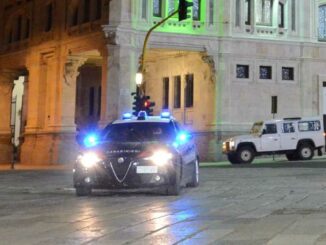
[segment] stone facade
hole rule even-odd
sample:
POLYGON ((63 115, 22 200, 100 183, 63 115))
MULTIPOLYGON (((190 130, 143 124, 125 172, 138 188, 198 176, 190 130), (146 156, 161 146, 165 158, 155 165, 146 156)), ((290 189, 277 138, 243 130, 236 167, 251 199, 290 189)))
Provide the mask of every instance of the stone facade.
MULTIPOLYGON (((278 108, 276 117, 326 115, 325 69, 326 61, 323 31, 321 17, 326 1, 318 0, 194 0, 193 17, 181 22, 174 16, 152 33, 146 50, 144 75, 146 93, 156 102, 155 113, 159 113, 165 105, 185 127, 194 133, 202 160, 221 159, 221 142, 224 138, 247 131, 253 121, 271 118, 271 96, 278 96, 278 108), (163 83, 169 80, 168 89, 163 83), (179 78, 178 87, 174 84, 179 78)), ((8 1, 0 2, 1 29, 0 78, 0 107, 1 111, 0 132, 0 162, 10 161, 11 155, 9 118, 10 110, 10 97, 14 79, 21 75, 26 76, 23 111, 22 143, 20 147, 21 163, 67 163, 72 161, 77 148, 75 141, 76 129, 81 130, 87 124, 92 123, 103 126, 123 113, 131 110, 132 98, 129 94, 135 90, 135 78, 146 32, 168 14, 174 4, 172 0, 134 0, 130 1, 112 0, 93 0, 44 1, 38 0, 8 1), (154 8, 154 3, 161 3, 161 8, 154 8)))

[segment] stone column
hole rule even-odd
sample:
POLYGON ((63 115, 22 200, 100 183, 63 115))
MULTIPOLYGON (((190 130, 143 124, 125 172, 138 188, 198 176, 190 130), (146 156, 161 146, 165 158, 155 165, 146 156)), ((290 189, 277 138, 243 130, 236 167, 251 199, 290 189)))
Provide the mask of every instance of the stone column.
POLYGON ((135 80, 138 64, 138 59, 141 49, 136 47, 134 37, 132 33, 126 30, 120 31, 113 30, 105 26, 104 30, 108 38, 108 46, 107 44, 108 54, 107 69, 108 71, 106 93, 106 113, 108 121, 116 119, 126 112, 131 112, 132 108, 132 99, 131 92, 135 92, 136 88, 135 80))
POLYGON ((75 121, 76 94, 76 83, 79 73, 78 69, 86 62, 87 58, 76 56, 68 56, 65 64, 64 71, 64 76, 61 93, 62 91, 61 116, 61 127, 62 131, 66 131, 75 132, 76 128, 75 121))
POLYGON ((11 104, 12 90, 14 85, 13 81, 17 78, 18 74, 10 70, 0 70, 0 128, 0 163, 10 163, 12 160, 12 150, 13 148, 11 142, 11 130, 10 126, 11 104))

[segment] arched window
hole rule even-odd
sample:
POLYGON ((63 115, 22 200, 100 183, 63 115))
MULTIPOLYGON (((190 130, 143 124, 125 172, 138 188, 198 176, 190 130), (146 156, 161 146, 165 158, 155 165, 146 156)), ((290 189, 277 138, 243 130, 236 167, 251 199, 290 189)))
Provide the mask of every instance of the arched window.
POLYGON ((319 8, 319 34, 318 36, 319 40, 326 40, 326 5, 321 5, 319 8))
POLYGON ((256 3, 256 23, 262 25, 272 25, 272 14, 273 4, 273 0, 258 0, 256 3))

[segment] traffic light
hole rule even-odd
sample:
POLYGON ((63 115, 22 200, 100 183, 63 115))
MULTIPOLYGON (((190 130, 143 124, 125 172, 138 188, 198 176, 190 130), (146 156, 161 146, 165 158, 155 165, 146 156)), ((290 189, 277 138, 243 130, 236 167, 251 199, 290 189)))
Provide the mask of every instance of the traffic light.
POLYGON ((191 16, 187 14, 191 12, 190 10, 188 10, 188 7, 192 7, 193 5, 193 3, 191 2, 186 1, 188 0, 179 0, 179 7, 178 11, 179 21, 181 21, 191 17, 191 16))
POLYGON ((151 102, 150 100, 150 96, 143 96, 142 101, 142 110, 146 111, 146 112, 148 116, 152 116, 153 114, 153 107, 155 106, 155 102, 151 102))
POLYGON ((132 106, 133 111, 133 115, 136 116, 138 115, 139 111, 143 110, 142 109, 142 97, 140 97, 140 95, 138 93, 134 92, 130 94, 133 96, 134 96, 133 107, 132 106))

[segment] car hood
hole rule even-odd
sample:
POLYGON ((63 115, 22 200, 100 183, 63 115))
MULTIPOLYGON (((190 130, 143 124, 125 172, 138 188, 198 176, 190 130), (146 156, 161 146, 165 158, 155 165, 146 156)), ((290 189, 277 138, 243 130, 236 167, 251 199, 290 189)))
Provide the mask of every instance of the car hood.
POLYGON ((254 140, 260 137, 257 135, 251 134, 247 134, 249 135, 245 135, 235 136, 233 137, 228 139, 227 141, 237 141, 239 142, 246 141, 254 140))
POLYGON ((127 142, 121 143, 123 142, 103 142, 98 145, 92 149, 90 150, 94 150, 102 155, 104 155, 108 157, 116 157, 124 155, 122 156, 134 157, 138 155, 142 152, 156 150, 154 149, 171 148, 168 144, 160 142, 127 142))

